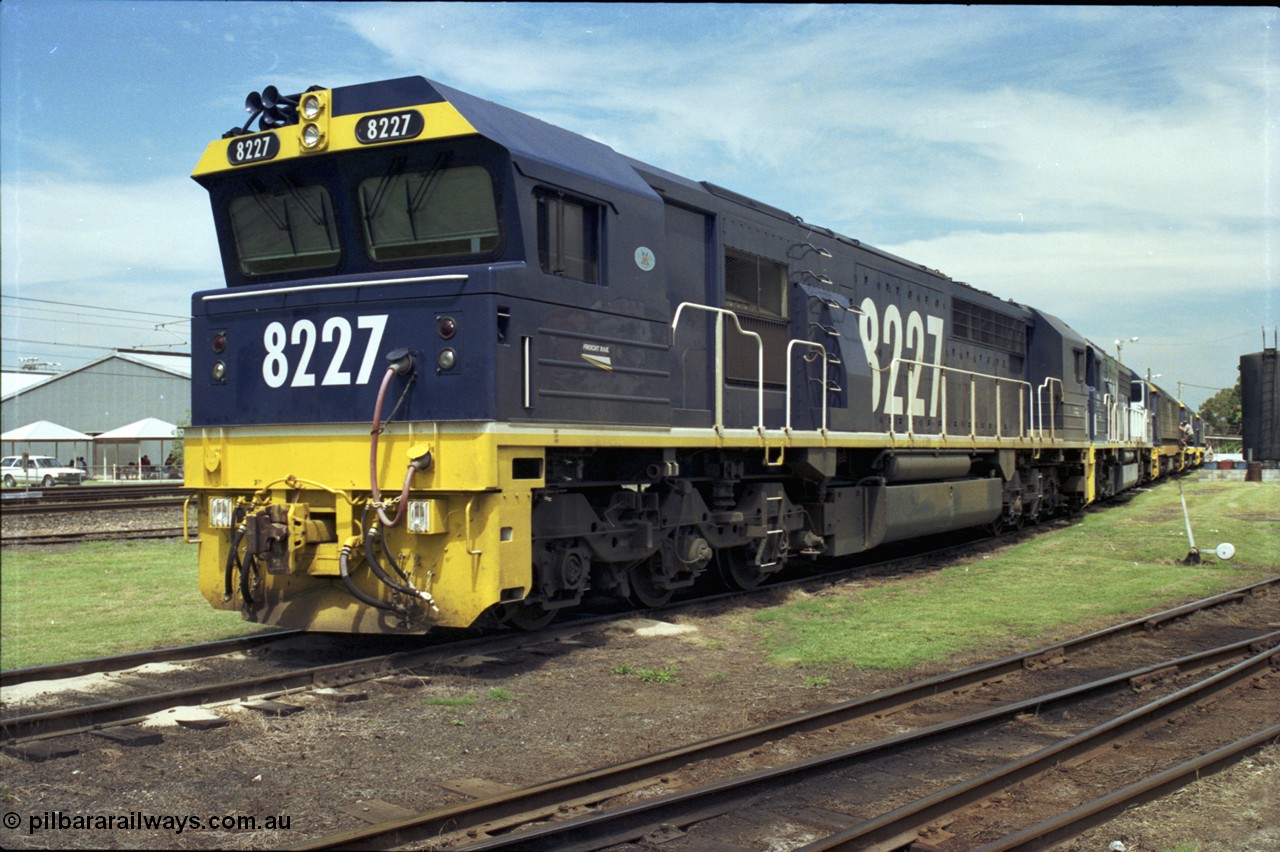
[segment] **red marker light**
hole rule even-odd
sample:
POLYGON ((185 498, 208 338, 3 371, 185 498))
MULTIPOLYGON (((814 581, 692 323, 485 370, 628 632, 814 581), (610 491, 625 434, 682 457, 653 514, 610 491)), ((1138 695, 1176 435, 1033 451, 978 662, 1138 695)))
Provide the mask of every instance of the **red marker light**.
POLYGON ((445 317, 438 318, 438 333, 444 340, 452 339, 456 333, 457 327, 456 321, 451 317, 445 317))

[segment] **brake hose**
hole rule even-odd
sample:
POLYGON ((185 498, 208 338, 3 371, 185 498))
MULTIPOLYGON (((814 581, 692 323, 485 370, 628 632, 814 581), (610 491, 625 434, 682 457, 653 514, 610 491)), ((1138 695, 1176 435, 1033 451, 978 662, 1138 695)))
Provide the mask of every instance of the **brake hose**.
MULTIPOLYGON (((405 514, 409 490, 416 468, 412 463, 408 467, 394 518, 388 518, 383 510, 381 493, 377 483, 377 449, 379 436, 383 428, 381 420, 381 412, 386 393, 393 377, 412 368, 412 359, 407 354, 387 369, 377 395, 373 417, 371 432, 370 465, 370 477, 372 501, 377 511, 378 517, 385 527, 392 527, 398 524, 405 514)), ((400 403, 404 399, 403 394, 400 403)))

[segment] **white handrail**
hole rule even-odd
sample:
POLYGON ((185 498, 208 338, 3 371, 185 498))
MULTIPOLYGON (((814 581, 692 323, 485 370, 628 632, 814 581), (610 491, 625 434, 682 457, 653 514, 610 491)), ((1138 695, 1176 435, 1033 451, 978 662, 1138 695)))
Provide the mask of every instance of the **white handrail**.
MULTIPOLYGON (((1018 437, 1039 436, 1039 431, 1033 427, 1028 430, 1023 408, 1028 399, 1027 395, 1032 389, 1030 383, 1024 380, 998 376, 899 357, 892 360, 887 368, 893 372, 896 365, 907 365, 906 380, 910 389, 912 383, 911 379, 916 368, 932 369, 938 371, 936 380, 941 382, 942 409, 940 419, 943 424, 943 431, 938 434, 945 436, 946 408, 946 389, 945 374, 951 374, 969 377, 970 399, 970 438, 977 438, 976 428, 977 416, 976 387, 978 379, 987 379, 996 382, 996 428, 994 437, 1002 438, 1002 400, 999 392, 1001 383, 1019 385, 1019 416, 1018 437)), ((903 415, 907 418, 907 435, 914 436, 914 415, 910 399, 905 399, 903 415)), ((1034 396, 1030 400, 1032 422, 1035 423, 1034 396)), ((891 418, 889 433, 894 434, 891 418)), ((887 389, 886 393, 892 393, 893 389, 887 389)))
MULTIPOLYGON (((1056 384, 1061 388, 1061 380, 1051 376, 1045 379, 1037 390, 1035 399, 1033 401, 1033 423, 1037 416, 1034 410, 1035 403, 1039 402, 1044 393, 1049 389, 1049 436, 1052 441, 1055 437, 1056 410, 1054 404, 1054 397, 1051 391, 1052 386, 1056 384)), ((1044 405, 1040 403, 1038 428, 1037 432, 1039 437, 1043 437, 1044 431, 1044 405)))
POLYGON ((786 407, 785 430, 788 436, 791 432, 792 370, 792 358, 793 350, 796 345, 806 346, 817 349, 821 353, 822 363, 822 421, 821 432, 825 435, 827 431, 828 366, 825 347, 816 342, 792 338, 789 342, 787 349, 786 407))
POLYGON ((757 428, 763 434, 764 428, 764 356, 763 341, 759 334, 743 329, 736 313, 730 310, 683 301, 677 308, 671 324, 673 347, 675 331, 683 311, 686 307, 716 314, 715 343, 716 347, 715 370, 715 423, 713 428, 719 433, 723 431, 724 354, 723 322, 725 314, 732 318, 736 329, 741 334, 754 338, 757 345, 757 428))

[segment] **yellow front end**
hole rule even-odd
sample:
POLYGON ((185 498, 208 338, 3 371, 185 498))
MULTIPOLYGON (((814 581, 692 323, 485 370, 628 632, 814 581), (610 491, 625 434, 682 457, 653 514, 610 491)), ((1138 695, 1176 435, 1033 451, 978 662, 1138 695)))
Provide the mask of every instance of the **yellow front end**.
POLYGON ((199 493, 200 590, 215 608, 240 609, 247 620, 284 627, 320 631, 371 633, 424 632, 436 626, 467 627, 495 603, 519 601, 531 585, 530 522, 533 490, 543 485, 542 449, 536 441, 506 446, 481 425, 425 435, 404 429, 379 436, 377 474, 385 518, 400 520, 385 530, 385 544, 370 534, 383 527, 370 507, 370 437, 366 427, 310 427, 305 435, 290 427, 188 428, 185 435, 187 485, 199 493), (397 583, 419 594, 398 593, 377 576, 366 555, 366 542, 373 537, 373 555, 397 583), (407 504, 401 513, 399 499, 411 462, 430 453, 430 464, 413 472, 407 504), (347 583, 381 602, 386 609, 359 600, 347 583))

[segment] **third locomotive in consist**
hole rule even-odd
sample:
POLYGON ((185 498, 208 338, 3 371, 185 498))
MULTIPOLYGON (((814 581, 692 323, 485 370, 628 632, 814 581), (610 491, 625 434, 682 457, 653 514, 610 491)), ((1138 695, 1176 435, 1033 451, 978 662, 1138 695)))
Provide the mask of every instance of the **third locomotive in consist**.
POLYGON ((193 176, 210 194, 227 287, 193 295, 193 421, 185 436, 187 484, 200 492, 200 583, 208 600, 254 621, 313 630, 388 633, 497 620, 533 629, 595 589, 658 605, 709 571, 736 587, 752 587, 799 558, 856 554, 888 542, 961 528, 1032 523, 1200 463, 1199 442, 1180 403, 1051 315, 986 293, 713 184, 693 181, 632 160, 599 143, 420 77, 285 95, 270 88, 247 101, 259 128, 235 128, 208 147, 193 176))

